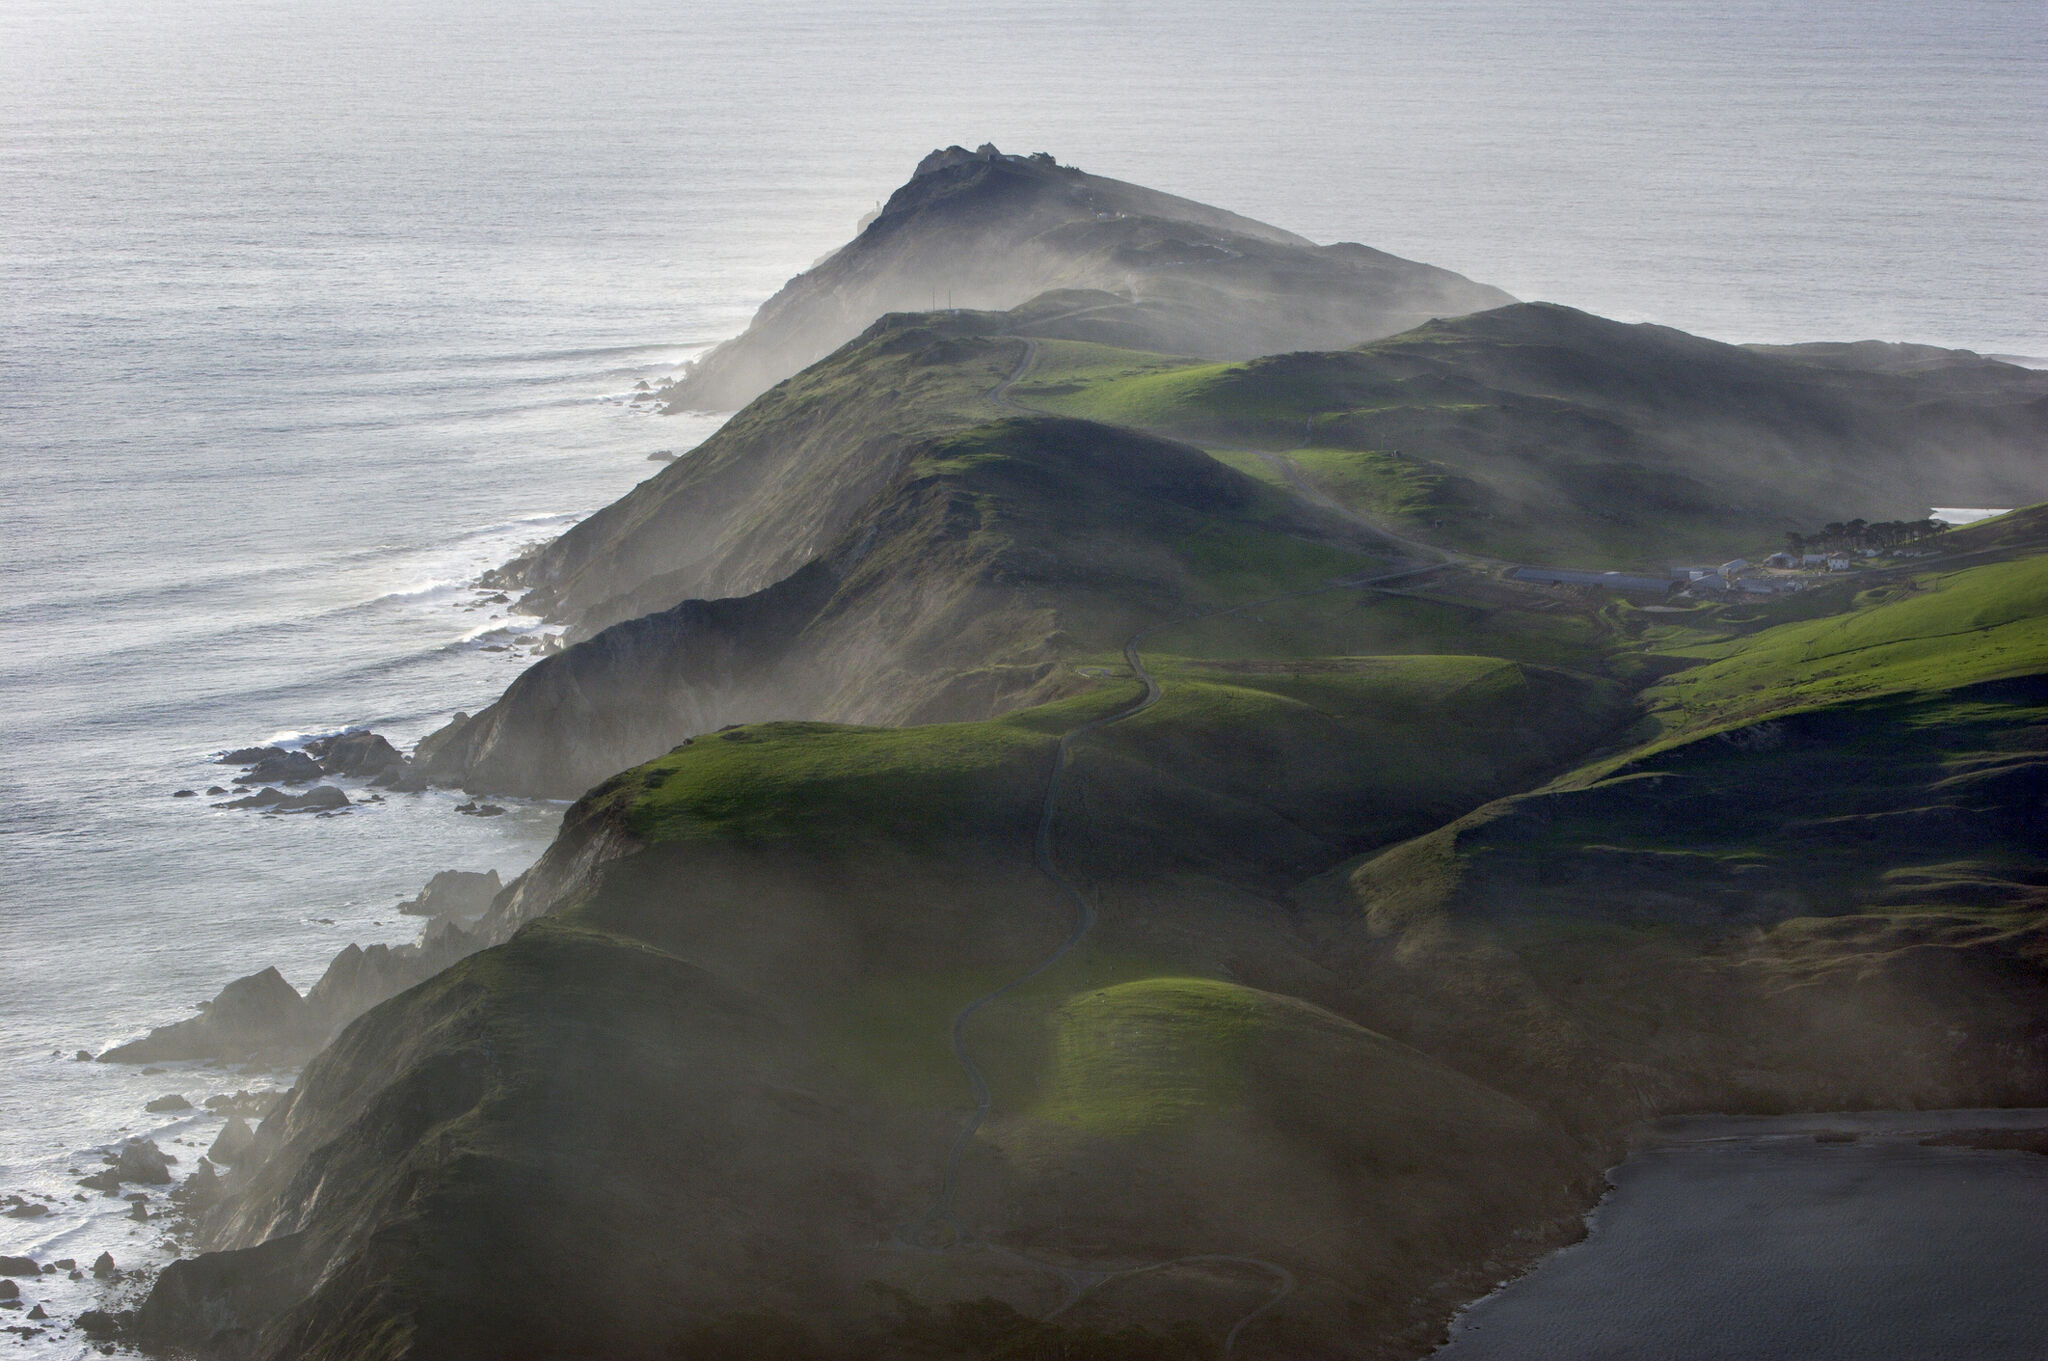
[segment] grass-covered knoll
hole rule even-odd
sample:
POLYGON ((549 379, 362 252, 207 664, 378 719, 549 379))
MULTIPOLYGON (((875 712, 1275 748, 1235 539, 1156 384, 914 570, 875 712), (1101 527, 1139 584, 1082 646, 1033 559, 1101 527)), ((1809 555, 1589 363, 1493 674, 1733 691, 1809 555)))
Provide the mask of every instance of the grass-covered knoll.
MULTIPOLYGON (((913 477, 941 482, 958 503, 957 530, 986 545, 986 554, 1017 580, 1061 594, 1062 624, 1080 648, 1119 648, 1126 622, 1191 615, 1360 573, 1386 561, 1356 529, 1284 492, 1240 474, 1190 447, 1092 423, 1033 417, 997 421, 936 441, 911 467, 913 477)), ((862 572, 886 571, 892 563, 884 548, 862 563, 862 572)))
POLYGON ((796 842, 809 854, 838 852, 858 843, 886 843, 900 848, 977 843, 994 836, 1022 835, 1036 816, 1058 733, 1130 702, 1140 693, 1132 686, 1109 683, 1075 699, 987 721, 886 729, 794 721, 743 725, 697 739, 627 774, 605 797, 617 801, 629 830, 643 842, 713 841, 743 846, 796 842))
POLYGON ((1184 357, 1129 350, 1092 342, 1051 339, 1038 341, 1036 360, 1011 391, 1011 395, 1029 405, 1053 408, 1050 399, 1099 383, 1197 367, 1200 362, 1184 357))
POLYGON ((1168 653, 1210 660, 1272 661, 1293 657, 1454 654, 1491 657, 1600 674, 1621 658, 1614 653, 1616 631, 1607 616, 1612 599, 1546 598, 1503 586, 1477 573, 1450 569, 1371 589, 1339 589, 1295 598, 1265 601, 1244 609, 1174 625, 1153 636, 1153 647, 1168 653))
POLYGON ((1728 642, 1686 650, 1712 660, 1663 680, 1645 693, 1653 734, 1673 736, 1756 719, 1780 712, 1888 693, 1936 691, 1970 683, 2048 671, 2048 555, 1949 572, 1904 578, 1873 589, 1840 614, 1775 626, 1728 642))
POLYGON ((1961 486, 2027 500, 2040 493, 2030 454, 2044 434, 2041 397, 2048 380, 2007 366, 1915 373, 1839 370, 1707 341, 1663 328, 1621 325, 1555 306, 1520 305, 1431 324, 1348 352, 1279 354, 1238 363, 1162 367, 1157 360, 1072 366, 1040 393, 1020 384, 1015 396, 1049 410, 1216 443, 1300 451, 1302 473, 1347 506, 1447 545, 1520 561, 1585 566, 1655 565, 1773 542, 1802 516, 1918 517, 1927 502, 1961 486))
MULTIPOLYGON (((1588 677, 1486 657, 1428 655, 1219 662, 1148 659, 1165 692, 1150 709, 1080 740, 1074 775, 1091 817, 1077 807, 1063 833, 1076 846, 1150 841, 1144 852, 1117 851, 1114 872, 1133 873, 1182 861, 1260 872, 1348 854, 1362 844, 1406 834, 1564 764, 1614 726, 1625 711, 1616 688, 1588 677)), ((793 722, 744 725, 698 738, 615 779, 594 793, 589 815, 614 817, 642 844, 695 842, 740 847, 786 844, 808 856, 834 856, 862 846, 959 853, 1026 839, 1036 820, 1057 735, 1133 702, 1140 691, 1106 664, 1086 694, 991 720, 891 728, 793 722)))
POLYGON ((1286 1006, 1282 999, 1210 978, 1147 978, 1075 995, 1059 1008, 1055 1018, 1048 1077, 1041 1085, 1033 1115, 1039 1119, 1093 1133, 1131 1135, 1152 1132, 1243 1101, 1245 1069, 1286 1006))

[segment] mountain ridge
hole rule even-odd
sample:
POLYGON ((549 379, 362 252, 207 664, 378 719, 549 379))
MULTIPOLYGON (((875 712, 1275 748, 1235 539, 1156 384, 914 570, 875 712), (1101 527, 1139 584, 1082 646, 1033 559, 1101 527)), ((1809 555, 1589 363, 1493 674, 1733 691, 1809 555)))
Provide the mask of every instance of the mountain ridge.
MULTIPOLYGON (((570 627, 572 643, 416 753, 433 779, 576 797, 549 852, 493 901, 466 959, 361 1015, 315 1060, 198 1217, 202 1254, 167 1268, 131 1328, 148 1345, 243 1361, 602 1357, 786 1361, 1421 1357, 1456 1307, 1572 1237, 1642 1121, 1673 1113, 2048 1101, 2047 679, 2040 507, 1828 573, 1739 578, 1804 588, 1720 597, 1518 581, 1508 549, 1626 555, 1649 543, 1754 550, 1795 519, 1918 500, 1930 431, 1987 487, 2039 490, 2040 377, 1967 358, 1844 346, 1775 354, 1518 303, 1355 344, 1233 359, 1145 348, 1222 297, 1204 265, 1186 293, 1057 288, 1000 311, 888 312, 762 394, 707 444, 497 579, 570 627)), ((882 235, 913 234, 928 199, 1029 206, 1063 169, 984 150, 939 153, 882 235)), ((1158 218, 1057 221, 1109 253, 1159 246, 1158 218)), ((1240 296, 1286 311, 1300 280, 1240 296)), ((817 279, 776 305, 793 329, 817 279)))
POLYGON ((1148 348, 1228 356, 1350 343, 1406 329, 1427 316, 1466 312, 1512 300, 1509 295, 1452 273, 1357 246, 1319 247, 1292 233, 1181 198, 1060 166, 1048 155, 1014 156, 985 145, 978 153, 955 147, 930 155, 853 240, 792 280, 763 306, 744 334, 712 350, 660 395, 671 408, 733 409, 836 349, 884 313, 957 305, 976 310, 1006 310, 1052 289, 1106 289, 1156 306, 1148 348), (1261 312, 1232 306, 1239 297, 1285 297, 1288 306, 1261 312))

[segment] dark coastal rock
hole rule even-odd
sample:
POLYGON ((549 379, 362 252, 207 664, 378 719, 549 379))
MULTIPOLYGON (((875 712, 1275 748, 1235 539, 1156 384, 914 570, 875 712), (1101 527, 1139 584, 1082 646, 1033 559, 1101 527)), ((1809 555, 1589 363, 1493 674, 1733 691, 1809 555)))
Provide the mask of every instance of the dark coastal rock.
POLYGON ((101 1171, 86 1176, 80 1179, 77 1184, 88 1189, 98 1190, 110 1196, 119 1192, 120 1180, 117 1170, 112 1166, 101 1171))
POLYGON ((377 733, 364 731, 345 734, 331 741, 321 756, 320 765, 326 774, 368 778, 403 770, 406 764, 405 757, 386 739, 377 733))
POLYGON ((0 1255, 0 1276, 36 1276, 41 1274, 41 1267, 30 1257, 20 1256, 0 1255))
POLYGON ((0 1279, 0 1302, 18 1300, 20 1295, 19 1288, 12 1279, 0 1279))
POLYGON ((190 798, 197 797, 197 791, 188 788, 175 791, 173 795, 174 798, 190 798))
POLYGON ((250 1092, 245 1089, 231 1095, 219 1094, 207 1098, 204 1104, 209 1111, 259 1120, 268 1114, 282 1098, 282 1093, 271 1091, 250 1092))
POLYGON ((209 796, 218 796, 226 794, 230 791, 224 787, 216 784, 208 787, 205 793, 209 796))
POLYGON ((115 1261, 109 1252, 103 1251, 93 1263, 91 1269, 92 1275, 98 1279, 105 1279, 117 1269, 115 1261))
POLYGON ((485 911, 503 887, 497 871, 473 872, 450 870, 436 873, 416 898, 398 904, 398 910, 407 915, 430 916, 472 916, 485 911))
POLYGON ((204 1210, 218 1199, 221 1189, 221 1181, 210 1161, 202 1157, 196 1169, 171 1195, 172 1200, 188 1211, 204 1210))
POLYGON ((231 750, 216 758, 217 763, 226 765, 249 766, 274 758, 283 758, 286 754, 284 749, 274 746, 255 746, 231 750))
POLYGON ((4 1211, 6 1217, 21 1219, 32 1219, 44 1217, 50 1213, 48 1206, 32 1202, 25 1201, 4 1211))
POLYGON ((422 769, 429 768, 436 758, 458 746, 463 731, 470 722, 471 714, 457 710, 446 725, 422 738, 415 746, 413 757, 415 767, 422 769))
POLYGON ((25 1314, 28 1319, 38 1321, 46 1320, 50 1317, 43 1305, 38 1303, 25 1314))
POLYGON ((168 1165, 171 1159, 161 1151, 152 1140, 131 1140, 122 1146, 113 1170, 122 1182, 161 1185, 170 1183, 175 1179, 168 1165))
POLYGON ((251 783, 304 783, 319 779, 324 773, 318 761, 303 751, 291 751, 267 758, 251 766, 241 778, 251 783))
POLYGON ((248 1124, 239 1117, 233 1117, 227 1123, 205 1157, 212 1162, 227 1166, 232 1166, 247 1157, 254 1145, 254 1134, 248 1124))
POLYGON ((332 1035, 371 1007, 431 977, 450 964, 490 942, 459 927, 451 916, 436 916, 422 934, 420 943, 395 947, 377 943, 365 949, 352 943, 339 952, 306 996, 310 1030, 324 1038, 332 1035))
POLYGON ((284 1308, 304 1298, 318 1279, 305 1274, 304 1259, 295 1233, 253 1248, 186 1259, 169 1264, 135 1318, 135 1331, 143 1345, 166 1351, 189 1351, 207 1355, 246 1356, 259 1329, 284 1308))
POLYGON ((139 1221, 148 1221, 151 1217, 144 1202, 140 1201, 132 1202, 129 1218, 139 1221))
POLYGON ((115 1048, 100 1056, 100 1061, 137 1063, 161 1060, 241 1058, 265 1049, 288 1049, 302 1042, 306 1016, 305 1001, 273 967, 229 984, 198 1017, 154 1029, 146 1038, 115 1048))
POLYGON ((344 791, 333 785, 319 785, 298 795, 288 795, 274 788, 267 788, 254 795, 229 801, 215 806, 223 808, 252 809, 281 813, 333 811, 350 806, 350 801, 344 791))
POLYGON ((88 1310, 81 1313, 74 1322, 79 1330, 95 1341, 109 1341, 119 1336, 121 1329, 121 1319, 116 1314, 101 1310, 88 1310))
POLYGON ((193 1110, 192 1103, 181 1094, 167 1094, 146 1103, 145 1110, 151 1113, 169 1113, 193 1110))

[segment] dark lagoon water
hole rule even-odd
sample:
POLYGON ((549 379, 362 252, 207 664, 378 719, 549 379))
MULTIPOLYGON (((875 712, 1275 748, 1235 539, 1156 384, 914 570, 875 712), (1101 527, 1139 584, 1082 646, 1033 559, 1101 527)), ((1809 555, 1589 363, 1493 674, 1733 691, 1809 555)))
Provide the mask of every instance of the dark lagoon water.
POLYGON ((1610 1173, 1613 1189, 1589 1219, 1589 1236, 1470 1308, 1456 1322, 1438 1361, 1624 1361, 2035 1361, 2048 1356, 2048 1157, 2026 1152, 1924 1146, 1920 1140, 1956 1129, 2048 1127, 2048 1110, 1875 1113, 1756 1119, 1718 1117, 1666 1122, 1653 1143, 1610 1173))

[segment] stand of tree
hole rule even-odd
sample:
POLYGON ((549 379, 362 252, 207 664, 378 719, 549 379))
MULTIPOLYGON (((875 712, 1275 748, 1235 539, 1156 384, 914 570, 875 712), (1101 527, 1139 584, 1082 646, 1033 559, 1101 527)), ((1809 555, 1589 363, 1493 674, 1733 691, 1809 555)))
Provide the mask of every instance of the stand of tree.
POLYGON ((1796 554, 1845 549, 1873 548, 1887 550, 1945 531, 1949 526, 1946 522, 1930 518, 1916 521, 1895 521, 1872 523, 1859 519, 1842 522, 1831 522, 1811 534, 1790 532, 1785 536, 1789 552, 1796 554))

